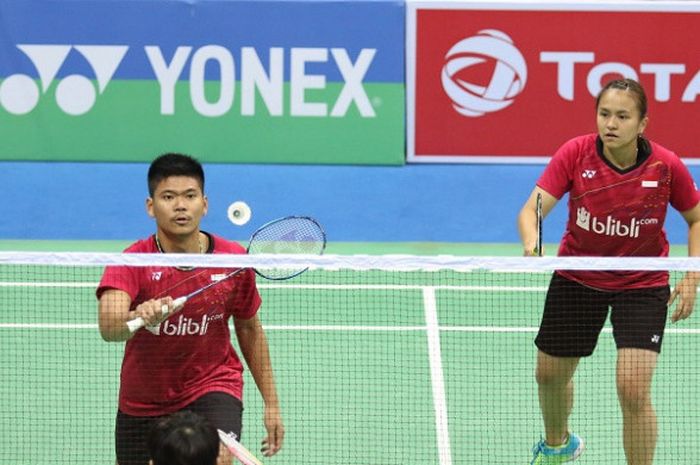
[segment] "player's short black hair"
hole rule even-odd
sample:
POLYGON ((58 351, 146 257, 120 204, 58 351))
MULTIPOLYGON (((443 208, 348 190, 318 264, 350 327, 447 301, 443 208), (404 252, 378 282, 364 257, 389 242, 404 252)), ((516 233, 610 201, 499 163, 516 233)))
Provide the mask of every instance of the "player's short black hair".
POLYGON ((149 456, 154 465, 215 465, 219 452, 219 438, 216 429, 202 416, 190 411, 180 411, 161 419, 154 424, 147 438, 147 445, 149 456))
POLYGON ((204 172, 201 163, 195 158, 188 155, 177 153, 165 153, 153 160, 148 171, 148 188, 150 196, 154 196, 153 195, 157 186, 162 180, 172 176, 183 176, 192 177, 198 179, 203 193, 204 189, 204 172))

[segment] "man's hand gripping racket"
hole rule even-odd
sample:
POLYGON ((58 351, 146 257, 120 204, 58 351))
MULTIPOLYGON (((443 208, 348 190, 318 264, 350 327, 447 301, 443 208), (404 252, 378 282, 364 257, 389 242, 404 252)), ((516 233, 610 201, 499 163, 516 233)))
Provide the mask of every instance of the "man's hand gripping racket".
MULTIPOLYGON (((325 249, 326 241, 325 233, 319 223, 309 217, 291 216, 272 221, 262 226, 252 234, 247 250, 249 254, 268 254, 277 253, 300 254, 321 255, 325 249)), ((184 296, 174 299, 171 307, 163 305, 161 309, 164 317, 169 313, 176 311, 182 308, 188 300, 213 286, 242 272, 246 268, 241 268, 232 271, 219 280, 213 282, 184 296)), ((271 280, 284 280, 292 278, 304 272, 308 268, 272 268, 264 270, 253 269, 259 276, 271 280)), ((127 326, 132 333, 145 326, 145 322, 140 316, 127 322, 127 326)))

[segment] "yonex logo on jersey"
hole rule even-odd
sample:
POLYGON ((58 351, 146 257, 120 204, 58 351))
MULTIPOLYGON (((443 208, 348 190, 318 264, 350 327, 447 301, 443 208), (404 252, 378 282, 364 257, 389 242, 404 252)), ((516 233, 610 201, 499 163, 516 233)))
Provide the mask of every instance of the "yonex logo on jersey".
POLYGON ((639 236, 641 225, 651 225, 658 224, 658 219, 654 218, 645 218, 641 219, 633 218, 626 223, 609 216, 602 220, 591 216, 590 212, 584 207, 577 208, 577 216, 576 225, 585 230, 593 232, 600 235, 635 238, 639 236))
POLYGON ((595 170, 584 170, 583 174, 582 172, 582 177, 584 178, 591 179, 596 175, 597 171, 595 170))
POLYGON ((18 44, 17 48, 27 56, 37 70, 40 87, 31 76, 23 74, 13 74, 5 78, 0 85, 0 106, 12 114, 21 115, 29 113, 38 105, 41 94, 46 94, 70 52, 74 49, 86 60, 92 69, 97 82, 97 90, 89 77, 77 74, 63 77, 58 83, 54 91, 57 105, 66 114, 77 116, 87 113, 95 105, 97 94, 103 93, 128 50, 128 46, 116 45, 44 45, 18 44))
POLYGON ((162 276, 162 272, 158 271, 159 272, 152 272, 152 278, 151 276, 152 281, 160 281, 160 280, 162 276))
POLYGON ((652 343, 657 344, 660 342, 660 336, 655 334, 655 335, 652 336, 651 341, 652 343))
POLYGON ((502 31, 491 29, 480 30, 475 36, 463 39, 454 45, 446 54, 446 61, 441 73, 442 85, 445 92, 452 101, 453 107, 461 115, 469 117, 477 117, 502 110, 512 104, 515 97, 523 91, 527 80, 527 65, 521 52, 515 47, 512 39, 502 31), (486 86, 473 82, 468 82, 458 76, 466 69, 480 66, 490 60, 494 62, 490 80, 486 86))

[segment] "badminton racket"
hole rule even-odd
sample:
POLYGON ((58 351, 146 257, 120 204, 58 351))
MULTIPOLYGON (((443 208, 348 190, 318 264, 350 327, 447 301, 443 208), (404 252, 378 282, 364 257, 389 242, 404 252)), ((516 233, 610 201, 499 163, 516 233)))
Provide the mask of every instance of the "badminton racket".
MULTIPOLYGON (((276 253, 321 255, 325 249, 326 243, 325 233, 319 223, 312 218, 301 216, 289 216, 269 222, 257 229, 251 236, 247 249, 248 254, 269 254, 276 253)), ((269 269, 251 268, 261 277, 271 280, 286 280, 299 275, 309 268, 280 268, 274 267, 269 269)), ((184 296, 174 299, 173 304, 173 310, 177 310, 183 307, 188 300, 221 282, 226 280, 244 271, 247 268, 240 268, 232 271, 219 280, 210 283, 184 296)), ((127 326, 132 333, 145 326, 145 321, 140 317, 127 321, 127 326)), ((169 312, 168 305, 163 305, 162 310, 164 317, 169 312)))
POLYGON ((536 198, 536 224, 537 236, 536 240, 535 253, 538 257, 543 255, 542 244, 542 194, 538 192, 536 198))
POLYGON ((254 455, 239 442, 236 439, 234 435, 226 433, 219 429, 218 434, 221 441, 232 454, 238 460, 245 465, 263 465, 261 461, 257 459, 254 455))

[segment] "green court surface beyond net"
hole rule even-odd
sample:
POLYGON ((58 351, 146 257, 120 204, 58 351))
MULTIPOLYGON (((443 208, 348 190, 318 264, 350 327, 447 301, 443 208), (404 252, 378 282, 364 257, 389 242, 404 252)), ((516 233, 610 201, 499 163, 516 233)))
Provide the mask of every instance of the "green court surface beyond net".
MULTIPOLYGON (((527 464, 531 459, 530 450, 543 433, 534 374, 536 349, 533 343, 552 270, 558 267, 557 259, 500 259, 472 262, 470 257, 440 260, 435 257, 326 257, 314 258, 309 271, 285 283, 257 279, 263 302, 259 314, 267 333, 286 429, 285 445, 279 455, 262 461, 267 464, 368 465, 416 465, 527 464)), ((0 464, 114 464, 114 427, 123 344, 103 342, 98 332, 95 290, 105 265, 119 262, 121 255, 99 256, 87 264, 83 254, 30 254, 32 263, 0 254, 0 464)), ((700 426, 700 312, 687 321, 668 326, 652 389, 659 429, 656 464, 696 464, 700 449, 697 437, 700 426)), ((608 324, 592 357, 583 360, 575 376, 576 401, 570 422, 572 429, 586 440, 586 451, 576 464, 625 465, 621 416, 615 385, 616 350, 608 324)), ((255 451, 265 435, 260 397, 247 371, 245 375, 243 444, 255 451)), ((670 267, 672 284, 682 276, 682 270, 670 267)), ((201 266, 223 266, 200 257, 201 266)), ((700 267, 700 263, 682 262, 683 267, 700 267)))

